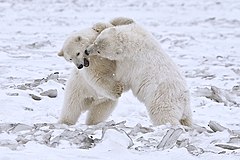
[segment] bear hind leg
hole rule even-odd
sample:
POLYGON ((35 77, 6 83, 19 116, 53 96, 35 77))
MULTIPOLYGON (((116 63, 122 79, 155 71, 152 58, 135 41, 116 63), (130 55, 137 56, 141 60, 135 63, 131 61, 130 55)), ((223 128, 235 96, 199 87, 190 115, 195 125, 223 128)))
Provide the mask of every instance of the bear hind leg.
POLYGON ((148 108, 148 112, 151 120, 154 125, 161 125, 169 123, 172 125, 180 125, 181 114, 176 111, 177 109, 176 110, 172 108, 172 106, 170 104, 168 105, 161 103, 163 104, 159 103, 162 105, 154 105, 148 108), (157 106, 159 107, 156 107, 157 106))
POLYGON ((179 125, 181 124, 179 120, 174 116, 169 115, 169 113, 162 113, 160 114, 150 114, 150 117, 153 124, 157 126, 158 125, 163 125, 169 123, 172 125, 179 125), (163 116, 163 114, 167 114, 169 116, 163 116))

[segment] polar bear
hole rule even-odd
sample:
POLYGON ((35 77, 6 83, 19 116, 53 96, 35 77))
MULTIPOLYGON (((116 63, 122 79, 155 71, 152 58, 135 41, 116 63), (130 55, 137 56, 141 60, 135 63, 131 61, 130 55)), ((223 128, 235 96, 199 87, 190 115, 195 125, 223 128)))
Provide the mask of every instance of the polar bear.
POLYGON ((132 22, 132 20, 127 18, 115 18, 109 23, 97 23, 91 28, 84 29, 78 33, 75 33, 68 38, 65 41, 61 51, 58 54, 58 56, 63 56, 67 61, 72 62, 77 66, 74 67, 70 77, 67 82, 65 92, 64 102, 59 121, 59 123, 63 123, 71 125, 76 123, 79 117, 82 112, 88 111, 87 119, 85 124, 91 125, 96 124, 103 121, 107 119, 114 109, 117 103, 118 99, 121 95, 123 91, 123 84, 120 82, 115 80, 114 76, 116 68, 116 62, 108 59, 97 56, 93 56, 89 58, 85 56, 84 52, 87 47, 94 41, 99 33, 105 28, 120 25, 128 24, 132 22))
POLYGON ((188 126, 192 126, 192 118, 189 99, 189 92, 184 78, 180 73, 178 68, 170 58, 160 47, 156 39, 139 25, 134 23, 128 25, 118 26, 108 28, 102 31, 93 43, 93 44, 89 46, 85 52, 85 54, 90 56, 97 55, 111 60, 115 60, 117 65, 116 70, 115 79, 122 82, 128 86, 139 100, 144 103, 151 119, 154 125, 159 125, 169 123, 173 125, 178 125, 180 124, 188 126))

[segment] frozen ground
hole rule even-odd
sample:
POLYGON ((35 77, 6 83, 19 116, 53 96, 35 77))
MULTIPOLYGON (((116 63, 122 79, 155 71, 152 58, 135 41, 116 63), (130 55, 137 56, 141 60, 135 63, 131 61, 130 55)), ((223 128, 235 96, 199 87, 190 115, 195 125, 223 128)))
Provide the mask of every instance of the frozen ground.
POLYGON ((171 0, 151 0, 147 1, 135 0, 114 1, 110 0, 84 0, 80 1, 48 0, 37 1, 27 0, 18 0, 12 1, 0 0, 0 83, 0 160, 22 159, 26 160, 65 159, 119 159, 123 160, 158 159, 166 160, 173 159, 203 159, 240 160, 240 154, 240 99, 240 1, 235 0, 211 1, 205 0, 195 1, 171 0), (196 130, 186 130, 168 125, 156 127, 151 126, 145 107, 129 92, 125 93, 121 98, 117 108, 107 122, 91 127, 84 125, 85 115, 81 116, 77 124, 71 127, 56 124, 61 109, 65 82, 72 66, 56 55, 66 37, 73 32, 89 26, 98 21, 106 21, 117 16, 125 16, 133 18, 154 34, 166 51, 180 67, 187 79, 191 94, 194 123, 202 127, 196 130), (50 89, 56 89, 58 94, 56 98, 51 98, 40 94, 50 89), (210 121, 214 121, 227 128, 222 128, 218 124, 211 122, 212 128, 208 127, 210 121))

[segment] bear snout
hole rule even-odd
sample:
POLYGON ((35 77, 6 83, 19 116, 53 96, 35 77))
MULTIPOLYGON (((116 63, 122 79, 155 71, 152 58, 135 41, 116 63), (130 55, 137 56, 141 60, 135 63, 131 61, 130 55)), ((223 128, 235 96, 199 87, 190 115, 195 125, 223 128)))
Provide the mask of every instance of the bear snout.
POLYGON ((89 53, 87 49, 84 51, 85 55, 89 55, 89 53))
POLYGON ((78 69, 82 69, 83 67, 83 65, 81 64, 77 66, 78 69))
POLYGON ((88 46, 84 52, 86 56, 87 54, 87 56, 90 55, 96 55, 95 50, 96 52, 95 48, 96 50, 96 46, 93 44, 89 46, 88 46))

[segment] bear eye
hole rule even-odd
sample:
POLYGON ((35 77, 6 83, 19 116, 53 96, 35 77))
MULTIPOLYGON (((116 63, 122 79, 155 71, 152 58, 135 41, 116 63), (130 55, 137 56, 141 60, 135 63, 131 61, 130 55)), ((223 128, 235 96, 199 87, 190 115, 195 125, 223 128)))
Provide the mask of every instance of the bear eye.
POLYGON ((97 51, 98 54, 100 54, 100 51, 97 51))
POLYGON ((72 61, 72 59, 69 59, 69 61, 72 61))
POLYGON ((78 56, 80 55, 80 52, 79 52, 75 55, 78 56))

